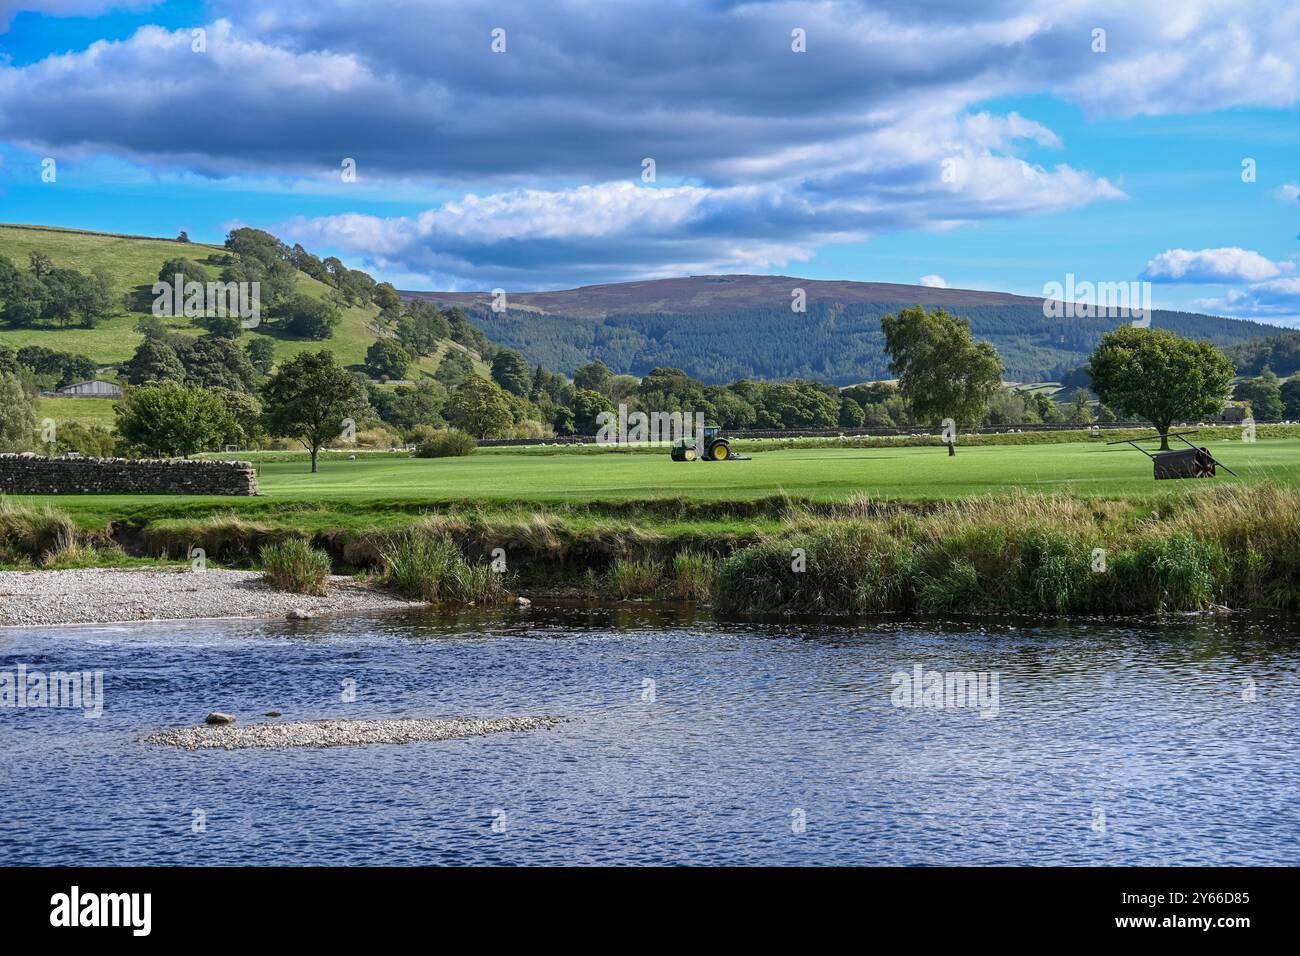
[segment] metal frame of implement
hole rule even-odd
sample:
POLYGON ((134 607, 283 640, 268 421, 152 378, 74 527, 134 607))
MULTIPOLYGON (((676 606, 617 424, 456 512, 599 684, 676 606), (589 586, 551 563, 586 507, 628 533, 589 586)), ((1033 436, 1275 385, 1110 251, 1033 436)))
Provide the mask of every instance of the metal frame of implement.
MULTIPOLYGON (((1195 445, 1186 439, 1184 435, 1195 435, 1196 430, 1179 433, 1169 433, 1168 438, 1178 438, 1195 451, 1204 452, 1212 466, 1222 468, 1235 477, 1239 477, 1236 472, 1216 459, 1206 448, 1195 445)), ((1152 454, 1136 443, 1141 440, 1152 440, 1148 439, 1119 440, 1105 443, 1108 445, 1129 444, 1156 462, 1162 454, 1169 454, 1168 452, 1152 454)), ((1150 438, 1159 439, 1158 434, 1150 438)))

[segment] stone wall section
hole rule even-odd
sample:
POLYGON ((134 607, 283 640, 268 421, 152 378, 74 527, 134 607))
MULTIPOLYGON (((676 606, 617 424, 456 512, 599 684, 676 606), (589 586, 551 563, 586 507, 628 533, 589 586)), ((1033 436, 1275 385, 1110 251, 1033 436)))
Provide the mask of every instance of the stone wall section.
POLYGON ((31 454, 0 454, 0 494, 162 494, 250 496, 259 494, 257 474, 251 462, 241 461, 104 459, 77 457, 44 457, 31 454))

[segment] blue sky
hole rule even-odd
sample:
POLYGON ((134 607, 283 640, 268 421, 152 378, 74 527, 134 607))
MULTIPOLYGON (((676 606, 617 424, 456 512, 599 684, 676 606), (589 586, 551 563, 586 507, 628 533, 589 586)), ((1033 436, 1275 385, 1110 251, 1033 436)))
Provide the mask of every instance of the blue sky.
POLYGON ((256 225, 409 288, 535 289, 693 273, 744 271, 1042 293, 1047 282, 1151 280, 1155 305, 1300 324, 1300 67, 1300 15, 1286 3, 1189 0, 1170 13, 1165 3, 955 2, 709 3, 663 0, 468 3, 328 0, 306 3, 0 1, 0 220, 220 241, 232 225, 256 225), (43 159, 56 161, 56 181, 41 181, 43 159), (345 158, 356 160, 355 182, 339 175, 345 158), (792 30, 804 30, 806 52, 792 50, 792 30), (642 178, 644 158, 655 159, 655 181, 642 178), (504 29, 505 50, 492 51, 495 28, 504 29), (1243 182, 1244 160, 1254 160, 1255 181, 1243 182))

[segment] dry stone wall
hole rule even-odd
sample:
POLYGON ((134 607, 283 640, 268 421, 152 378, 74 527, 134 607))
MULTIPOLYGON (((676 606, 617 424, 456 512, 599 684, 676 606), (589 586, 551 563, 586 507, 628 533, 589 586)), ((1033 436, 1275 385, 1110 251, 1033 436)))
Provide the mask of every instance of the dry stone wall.
POLYGON ((31 454, 0 454, 0 494, 169 494, 250 496, 259 494, 256 472, 250 462, 167 460, 102 459, 73 457, 44 457, 31 454))

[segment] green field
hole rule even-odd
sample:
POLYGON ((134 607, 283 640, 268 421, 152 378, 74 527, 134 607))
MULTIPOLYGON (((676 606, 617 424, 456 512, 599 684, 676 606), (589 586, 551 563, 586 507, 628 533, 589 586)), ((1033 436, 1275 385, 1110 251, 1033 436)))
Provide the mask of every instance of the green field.
MULTIPOLYGON (((131 291, 152 286, 163 264, 171 258, 187 257, 206 267, 215 280, 220 269, 207 261, 210 256, 227 253, 224 247, 163 239, 126 237, 41 226, 0 225, 0 253, 25 270, 31 250, 48 254, 56 265, 88 273, 97 267, 107 268, 112 280, 115 301, 131 291)), ((32 345, 85 355, 100 365, 114 365, 129 359, 144 337, 134 329, 140 315, 120 309, 91 329, 71 328, 0 329, 0 343, 15 349, 32 345)), ((360 365, 375 337, 366 324, 378 311, 373 305, 343 309, 343 318, 331 338, 323 342, 289 339, 270 334, 269 329, 245 331, 244 338, 261 335, 274 343, 277 362, 287 360, 303 351, 330 348, 345 365, 360 365)), ((296 275, 299 291, 318 299, 326 296, 329 287, 302 273, 296 275)), ((163 323, 176 332, 199 336, 203 331, 195 319, 180 317, 165 318, 163 323)), ((442 349, 437 354, 422 358, 410 374, 433 373, 441 359, 442 349)), ((486 367, 473 356, 480 372, 486 375, 486 367)))
MULTIPOLYGON (((301 500, 321 497, 357 499, 417 496, 440 500, 567 502, 599 500, 620 501, 682 496, 714 500, 745 500, 783 493, 815 500, 841 500, 858 493, 880 498, 926 500, 1019 489, 1123 497, 1151 494, 1155 489, 1150 461, 1128 446, 1064 444, 965 448, 951 459, 942 448, 849 449, 815 448, 761 453, 750 461, 675 463, 666 455, 533 456, 498 454, 434 460, 406 459, 331 462, 314 476, 297 463, 271 463, 263 468, 263 488, 268 495, 301 500)), ((1219 452, 1246 481, 1266 477, 1293 484, 1300 476, 1300 441, 1246 443, 1219 452)))
POLYGON ((114 428, 116 419, 113 410, 116 402, 109 399, 77 398, 56 398, 40 397, 35 404, 38 421, 50 417, 59 425, 73 421, 79 422, 85 425, 98 425, 110 429, 114 428))
MULTIPOLYGON (((1269 480, 1284 486, 1300 486, 1300 439, 1274 439, 1254 443, 1218 442, 1211 449, 1242 477, 1236 479, 1222 471, 1215 481, 1154 482, 1151 462, 1130 447, 1080 443, 1048 445, 964 447, 952 458, 940 447, 859 448, 808 448, 757 453, 751 461, 675 463, 666 455, 602 453, 539 455, 501 451, 462 458, 426 459, 363 455, 356 460, 326 458, 317 474, 311 474, 305 460, 270 460, 258 466, 263 497, 256 499, 159 496, 60 496, 48 500, 75 514, 102 519, 130 514, 175 517, 221 509, 253 514, 312 508, 352 525, 362 515, 417 513, 422 505, 470 504, 501 508, 519 505, 583 505, 676 499, 703 502, 743 502, 783 495, 818 502, 844 501, 854 496, 901 501, 928 501, 1021 490, 1129 500, 1232 483, 1269 480)), ((325 514, 307 515, 302 520, 314 525, 330 520, 325 514)))

